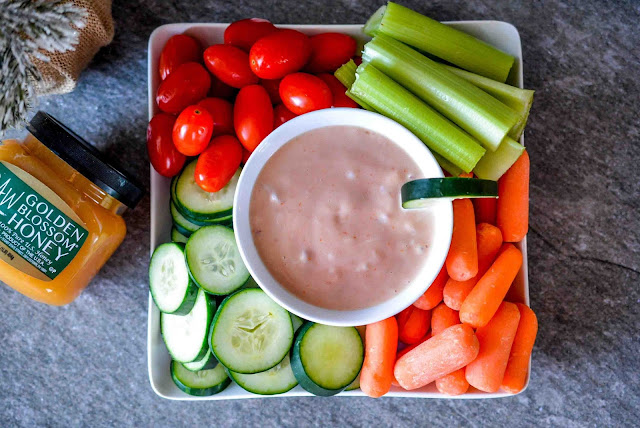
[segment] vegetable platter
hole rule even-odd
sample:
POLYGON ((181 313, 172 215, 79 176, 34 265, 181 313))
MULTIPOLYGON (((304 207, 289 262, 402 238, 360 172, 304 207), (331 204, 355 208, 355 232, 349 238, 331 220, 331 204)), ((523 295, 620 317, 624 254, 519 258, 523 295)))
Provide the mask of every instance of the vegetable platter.
MULTIPOLYGON (((257 375, 245 375, 241 373, 254 373, 261 370, 250 370, 250 361, 237 361, 231 353, 227 364, 239 364, 231 375, 234 381, 227 378, 221 364, 207 371, 208 379, 199 379, 177 362, 173 362, 161 334, 161 314, 150 294, 148 309, 148 340, 147 347, 149 379, 154 392, 164 398, 176 400, 214 400, 298 396, 312 396, 308 389, 313 389, 316 395, 331 395, 330 390, 315 387, 312 380, 307 380, 307 388, 298 385, 284 393, 272 395, 260 395, 249 392, 257 375), (200 396, 198 386, 206 384, 216 390, 204 390, 204 396, 200 396), (246 388, 241 388, 237 383, 242 383, 246 388)), ((223 34, 229 24, 194 24, 184 23, 164 25, 158 28, 150 36, 148 54, 148 76, 149 120, 160 111, 156 103, 156 93, 161 82, 158 71, 160 54, 167 41, 174 35, 186 34, 200 41, 204 47, 223 42, 223 34)), ((513 56, 515 60, 506 83, 523 88, 522 57, 520 38, 516 28, 506 22, 492 21, 458 21, 445 24, 471 35, 513 56)), ((171 194, 171 179, 161 176, 151 168, 151 252, 161 244, 171 241, 172 219, 169 209, 171 194)), ((471 387, 465 394, 454 396, 440 394, 432 381, 428 386, 408 391, 393 385, 386 397, 478 399, 504 397, 514 395, 506 392, 485 393, 471 387)), ((328 32, 335 32, 348 35, 356 39, 360 46, 371 39, 364 34, 362 25, 278 25, 279 28, 295 29, 310 36, 328 32)), ((529 304, 526 243, 526 237, 515 245, 522 253, 522 264, 506 298, 509 302, 529 304)), ((303 353, 303 346, 312 347, 314 341, 322 340, 327 334, 319 324, 306 324, 302 327, 293 325, 293 330, 300 328, 302 332, 294 342, 291 365, 294 371, 300 373, 300 357, 295 361, 297 353, 303 353)), ((232 313, 237 302, 259 305, 262 296, 248 289, 233 295, 232 299, 217 302, 217 317, 222 317, 226 311, 232 313), (226 305, 225 312, 218 309, 226 305)), ((203 291, 197 292, 194 286, 191 300, 195 311, 203 311, 213 318, 214 309, 208 308, 202 299, 203 291)), ((356 334, 347 332, 343 343, 353 343, 352 351, 357 353, 363 352, 356 334)), ((339 392, 339 396, 365 396, 360 389, 339 392)), ((208 356, 203 355, 193 364, 207 365, 208 356)), ((217 340, 217 332, 213 331, 206 334, 212 340, 217 340)), ((194 361, 195 355, 184 355, 183 361, 194 361)), ((225 354, 224 344, 215 352, 219 356, 225 354)), ((527 387, 530 378, 528 373, 522 391, 527 387)), ((289 363, 288 355, 280 365, 289 363)), ((180 245, 171 251, 182 251, 180 245)), ((524 137, 520 136, 519 142, 524 145, 524 137)), ((277 360, 281 359, 281 355, 274 355, 277 360)), ((222 319, 218 324, 223 325, 222 319)))

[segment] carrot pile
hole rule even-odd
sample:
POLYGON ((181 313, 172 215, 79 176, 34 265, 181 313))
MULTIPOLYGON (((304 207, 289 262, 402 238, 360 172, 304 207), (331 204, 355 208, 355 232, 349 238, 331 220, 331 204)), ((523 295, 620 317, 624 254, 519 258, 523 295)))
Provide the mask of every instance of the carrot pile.
POLYGON ((498 199, 458 199, 453 201, 454 225, 450 249, 443 267, 426 292, 412 305, 394 317, 368 326, 365 357, 361 378, 361 388, 368 396, 379 397, 389 391, 392 385, 408 390, 423 388, 433 382, 440 393, 448 395, 465 394, 471 386, 477 390, 492 393, 500 390, 514 394, 522 391, 526 384, 530 359, 538 328, 537 318, 532 310, 524 304, 504 301, 523 263, 521 251, 514 244, 525 238, 528 228, 529 157, 526 151, 499 180, 498 199))

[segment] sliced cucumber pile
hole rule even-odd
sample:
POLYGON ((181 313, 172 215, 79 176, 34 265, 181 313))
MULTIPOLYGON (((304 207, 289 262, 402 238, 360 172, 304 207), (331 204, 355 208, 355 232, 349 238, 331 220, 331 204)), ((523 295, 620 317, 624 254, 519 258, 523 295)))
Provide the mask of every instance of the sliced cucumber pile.
POLYGON ((231 382, 223 366, 219 365, 212 369, 203 370, 195 372, 189 370, 182 364, 176 361, 172 361, 170 369, 173 381, 180 390, 190 395, 197 396, 208 396, 216 394, 224 390, 231 382))
POLYGON ((188 239, 188 237, 179 232, 175 227, 172 227, 171 232, 171 239, 173 242, 180 243, 186 243, 188 239))
POLYGON ((264 372, 253 374, 243 374, 229 371, 229 375, 239 386, 248 391, 256 394, 265 395, 271 395, 284 393, 295 387, 298 383, 291 368, 289 355, 286 355, 284 359, 274 367, 264 372))
MULTIPOLYGON (((359 389, 360 387, 360 373, 359 371, 358 375, 354 381, 346 388, 345 387, 345 391, 349 391, 359 389)), ((363 343, 363 346, 366 346, 365 337, 366 339, 366 327, 364 326, 358 326, 356 327, 355 327, 360 335, 361 338, 363 343)))
POLYGON ((199 289, 195 303, 191 311, 185 315, 178 315, 162 313, 160 319, 160 330, 166 346, 173 360, 183 363, 192 362, 200 359, 204 357, 208 350, 207 335, 209 327, 215 311, 215 301, 202 290, 199 289))
POLYGON ((250 289, 241 290, 226 298, 220 305, 215 315, 209 339, 210 346, 218 361, 231 371, 244 374, 252 374, 262 372, 272 368, 282 361, 291 349, 294 333, 291 318, 288 312, 279 306, 260 289, 250 289))
POLYGON ((357 330, 353 327, 336 327, 307 322, 297 333, 293 349, 291 364, 295 377, 303 388, 315 395, 324 396, 329 396, 337 394, 352 384, 360 372, 364 359, 364 349, 362 340, 357 330))
POLYGON ((156 248, 151 259, 149 269, 149 286, 152 297, 159 310, 164 313, 179 315, 186 315, 191 311, 195 304, 198 292, 198 288, 190 279, 184 255, 184 245, 180 243, 165 243, 156 248))
POLYGON ((250 276, 238 250, 233 230, 224 226, 216 225, 202 227, 192 234, 185 246, 185 256, 191 277, 198 286, 209 293, 216 295, 223 295, 230 294, 244 285, 250 276))
POLYGON ((498 187, 496 181, 472 178, 454 177, 448 177, 444 178, 431 178, 414 180, 406 183, 401 187, 402 206, 407 209, 418 208, 423 208, 429 206, 434 199, 447 199, 451 200, 459 198, 494 198, 498 196, 498 187))

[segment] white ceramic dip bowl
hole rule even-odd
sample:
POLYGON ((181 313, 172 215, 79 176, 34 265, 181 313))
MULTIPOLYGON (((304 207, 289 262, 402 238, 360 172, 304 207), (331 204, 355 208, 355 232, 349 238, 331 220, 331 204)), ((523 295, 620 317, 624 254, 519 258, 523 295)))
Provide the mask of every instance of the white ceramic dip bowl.
MULTIPOLYGON (((275 280, 261 259, 254 243, 250 223, 250 203, 255 182, 269 158, 285 144, 300 135, 314 129, 331 126, 357 126, 383 135, 403 149, 417 164, 426 178, 443 176, 441 169, 430 151, 414 134, 398 123, 381 115, 363 110, 347 108, 331 108, 308 113, 295 118, 277 128, 254 151, 241 173, 235 194, 233 222, 237 244, 242 258, 253 278, 268 295, 284 308, 304 319, 328 325, 343 326, 354 326, 370 324, 397 314, 417 300, 434 280, 444 263, 450 244, 453 226, 452 203, 446 200, 437 201, 428 208, 433 222, 430 250, 425 255, 425 261, 422 268, 408 286, 388 300, 367 308, 355 310, 334 310, 312 305, 292 293, 275 280)), ((398 190, 398 202, 400 205, 400 194, 398 190)))

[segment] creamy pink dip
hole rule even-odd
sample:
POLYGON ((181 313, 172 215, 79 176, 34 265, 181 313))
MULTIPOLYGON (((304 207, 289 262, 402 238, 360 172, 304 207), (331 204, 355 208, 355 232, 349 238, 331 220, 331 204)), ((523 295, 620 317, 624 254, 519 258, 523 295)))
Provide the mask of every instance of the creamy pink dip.
POLYGON ((277 281, 292 293, 311 304, 333 310, 354 310, 370 307, 389 299, 404 289, 421 269, 428 253, 433 223, 431 215, 424 210, 406 211, 401 208, 400 189, 405 181, 422 177, 419 167, 403 150, 384 136, 359 127, 347 126, 331 126, 310 131, 299 136, 284 145, 268 160, 256 181, 250 203, 250 224, 255 245, 264 264, 277 281))

